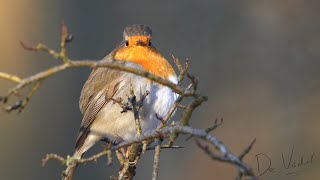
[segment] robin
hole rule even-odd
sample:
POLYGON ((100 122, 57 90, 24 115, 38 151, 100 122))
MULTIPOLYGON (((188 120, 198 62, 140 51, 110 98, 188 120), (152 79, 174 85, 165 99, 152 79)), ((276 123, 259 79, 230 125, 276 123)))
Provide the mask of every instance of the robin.
MULTIPOLYGON (((133 89, 138 102, 145 92, 149 90, 149 95, 143 100, 143 106, 139 112, 139 118, 141 126, 142 134, 153 130, 157 128, 161 122, 156 115, 163 117, 167 114, 177 97, 177 95, 169 88, 152 81, 146 78, 126 72, 105 68, 97 68, 92 71, 82 90, 79 103, 83 117, 75 148, 74 158, 81 158, 85 152, 97 142, 101 140, 106 140, 115 144, 127 141, 133 140, 137 135, 134 117, 134 113, 130 111, 121 114, 122 109, 119 105, 114 103, 113 99, 126 99, 130 93, 130 89, 133 89)), ((119 46, 104 58, 100 62, 123 61, 125 66, 142 69, 177 84, 178 80, 174 70, 168 62, 156 49, 151 43, 152 29, 145 25, 132 25, 125 28, 123 34, 123 39, 119 46)), ((71 164, 65 172, 67 176, 71 173, 73 174, 77 164, 71 164)))

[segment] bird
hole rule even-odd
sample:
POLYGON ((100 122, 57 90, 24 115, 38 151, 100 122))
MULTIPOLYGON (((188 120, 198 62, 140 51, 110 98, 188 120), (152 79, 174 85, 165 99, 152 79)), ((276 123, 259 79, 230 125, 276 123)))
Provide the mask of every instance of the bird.
MULTIPOLYGON (((83 116, 78 137, 76 141, 75 150, 72 158, 82 158, 85 152, 99 141, 105 140, 115 145, 119 143, 134 140, 137 136, 134 115, 132 111, 122 113, 123 108, 113 101, 115 99, 126 99, 132 88, 136 96, 137 101, 141 99, 144 93, 148 91, 149 95, 145 97, 142 108, 139 111, 139 119, 141 126, 142 134, 147 133, 157 128, 161 123, 158 117, 165 117, 177 98, 177 94, 170 88, 143 77, 131 73, 108 68, 100 68, 93 69, 82 89, 79 102, 80 109, 83 116)), ((152 35, 152 31, 149 26, 140 24, 134 24, 124 28, 122 41, 113 51, 103 58, 100 62, 112 62, 117 61, 122 62, 124 66, 143 70, 167 80, 175 84, 178 84, 178 78, 173 68, 170 64, 157 50, 151 42, 152 35)), ((64 174, 67 180, 70 175, 72 176, 77 166, 77 163, 71 163, 67 168, 64 174)))

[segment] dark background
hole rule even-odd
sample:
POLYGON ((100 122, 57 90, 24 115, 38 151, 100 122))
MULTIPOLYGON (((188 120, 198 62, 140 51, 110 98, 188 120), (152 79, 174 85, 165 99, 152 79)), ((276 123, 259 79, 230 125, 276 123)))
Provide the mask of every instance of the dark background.
MULTIPOLYGON (((0 0, 0 70, 22 76, 27 76, 50 67, 60 62, 40 53, 25 52, 19 45, 19 39, 31 44, 42 42, 53 48, 59 48, 60 22, 64 20, 75 37, 74 41, 68 47, 71 59, 101 59, 119 43, 125 26, 138 23, 151 25, 153 32, 153 43, 170 62, 170 52, 181 59, 190 58, 190 71, 200 78, 199 91, 209 96, 209 101, 194 113, 192 126, 205 128, 212 124, 214 117, 221 115, 225 120, 223 126, 212 133, 224 142, 235 154, 239 153, 252 139, 257 138, 253 151, 244 159, 258 172, 255 154, 264 153, 269 155, 277 172, 265 174, 261 179, 319 179, 320 146, 319 139, 320 73, 319 69, 320 45, 319 0, 286 0, 246 1, 242 0, 170 1, 105 1, 57 0, 53 1, 33 0, 0 0), (290 169, 299 172, 287 176, 282 164, 281 153, 288 159, 293 146, 295 146, 293 160, 300 161, 302 155, 306 161, 315 152, 313 163, 303 168, 290 169)), ((64 168, 59 163, 52 161, 45 167, 41 167, 40 160, 47 153, 55 153, 65 156, 73 153, 73 147, 81 120, 81 115, 78 108, 78 100, 81 88, 89 73, 90 69, 74 69, 57 74, 46 81, 30 102, 24 113, 0 114, 0 179, 60 179, 60 173, 64 168)), ((160 179, 234 179, 236 171, 229 165, 211 161, 192 141, 179 143, 187 147, 182 150, 163 150, 160 162, 160 179)), ((108 168, 104 160, 100 160, 98 164, 90 163, 78 169, 74 179, 104 179, 117 172, 117 165, 108 168)), ((138 167, 136 179, 151 179, 153 152, 148 152, 138 167)), ((6 90, 15 84, 0 79, 0 93, 5 94, 6 90)), ((101 149, 101 145, 96 145, 89 155, 101 149)))

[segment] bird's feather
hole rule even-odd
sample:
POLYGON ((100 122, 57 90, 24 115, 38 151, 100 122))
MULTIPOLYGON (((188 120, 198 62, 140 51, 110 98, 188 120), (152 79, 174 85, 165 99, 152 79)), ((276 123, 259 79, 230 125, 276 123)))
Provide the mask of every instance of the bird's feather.
MULTIPOLYGON (((90 127, 99 112, 104 105, 110 101, 110 100, 120 88, 121 81, 127 81, 125 82, 131 81, 131 78, 135 75, 121 71, 108 68, 98 68, 93 70, 90 75, 88 79, 84 85, 81 94, 79 103, 80 109, 83 114, 83 118, 81 123, 80 130, 76 143, 75 148, 78 149, 83 145, 85 140, 88 135, 90 127)), ((139 65, 130 62, 126 62, 122 65, 140 69, 141 69, 139 65)), ((112 62, 112 56, 108 55, 100 62, 112 62)))

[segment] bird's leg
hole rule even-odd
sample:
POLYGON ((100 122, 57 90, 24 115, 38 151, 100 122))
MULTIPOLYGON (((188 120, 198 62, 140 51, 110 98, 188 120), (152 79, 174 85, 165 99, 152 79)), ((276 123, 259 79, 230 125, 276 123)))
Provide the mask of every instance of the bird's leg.
POLYGON ((124 157, 120 150, 116 150, 115 152, 118 160, 119 160, 120 165, 123 165, 124 163, 124 157))
POLYGON ((126 153, 125 147, 121 147, 123 148, 120 148, 120 150, 123 156, 127 154, 126 153))
POLYGON ((116 155, 118 160, 119 160, 120 165, 123 165, 127 158, 126 153, 125 147, 121 147, 120 149, 115 150, 116 155))
POLYGON ((142 154, 143 154, 147 151, 148 147, 153 141, 154 140, 145 140, 147 141, 143 141, 142 144, 142 154))
POLYGON ((127 179, 132 180, 135 175, 136 164, 138 163, 142 149, 141 143, 137 143, 128 147, 126 153, 126 158, 123 165, 120 167, 119 172, 119 178, 117 179, 127 179))

